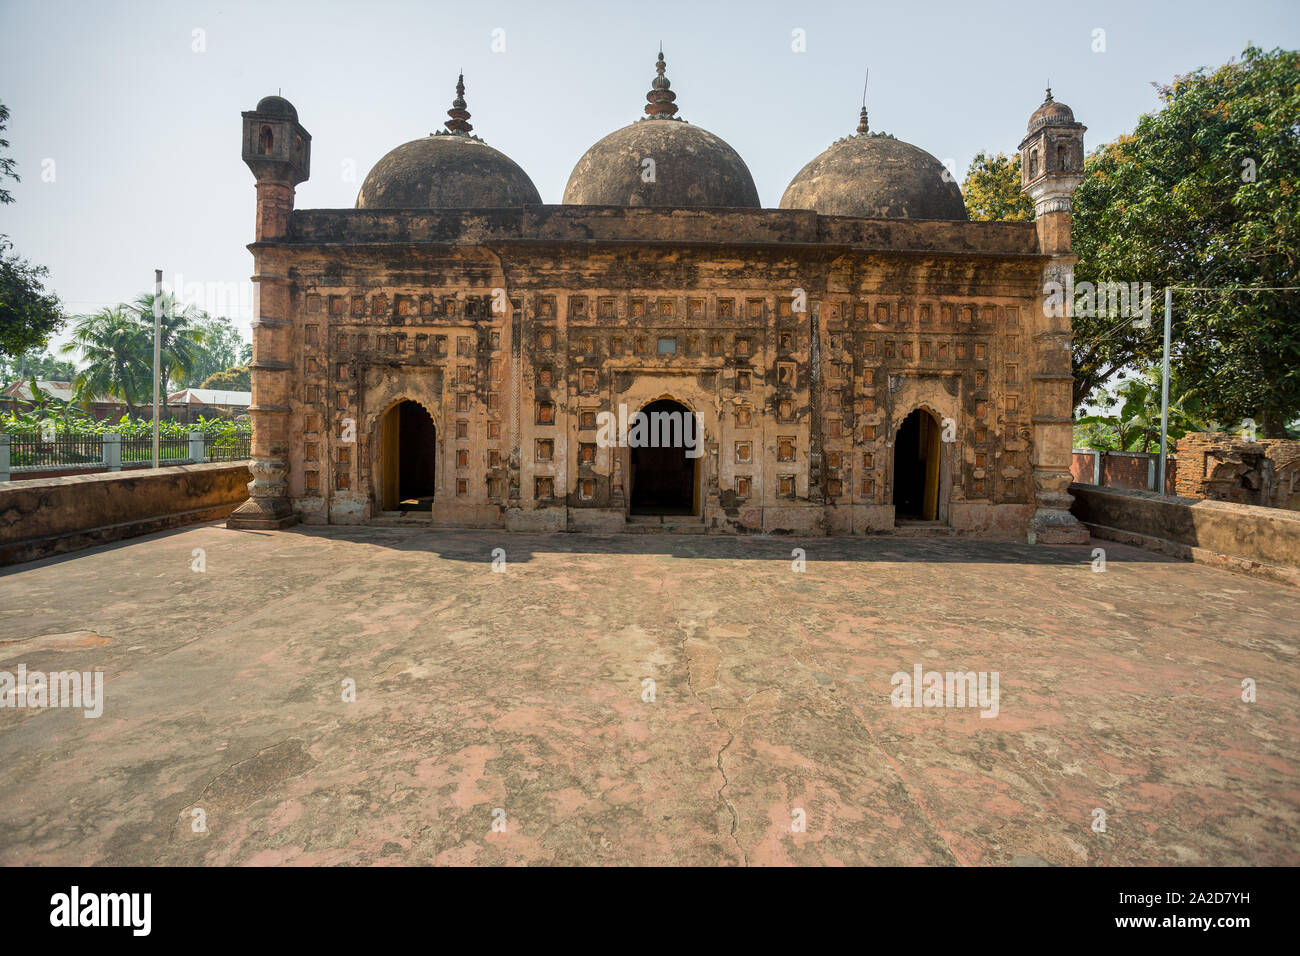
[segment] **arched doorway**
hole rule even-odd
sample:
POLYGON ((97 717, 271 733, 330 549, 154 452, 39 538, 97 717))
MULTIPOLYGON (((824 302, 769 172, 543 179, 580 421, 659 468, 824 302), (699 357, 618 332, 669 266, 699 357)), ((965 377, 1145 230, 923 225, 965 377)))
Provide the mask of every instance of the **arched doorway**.
POLYGON ((381 509, 387 511, 431 511, 436 485, 436 428, 428 411, 417 402, 406 400, 397 403, 384 415, 381 425, 382 450, 381 465, 381 509))
POLYGON ((642 439, 637 439, 637 422, 629 422, 629 512, 634 515, 698 515, 698 458, 688 457, 685 439, 689 437, 696 443, 703 442, 689 410, 681 403, 668 399, 648 403, 641 411, 643 424, 642 439))
POLYGON ((940 496, 942 444, 940 422, 928 411, 917 408, 906 417, 896 433, 894 442, 893 497, 896 522, 917 521, 935 521, 941 519, 940 496))

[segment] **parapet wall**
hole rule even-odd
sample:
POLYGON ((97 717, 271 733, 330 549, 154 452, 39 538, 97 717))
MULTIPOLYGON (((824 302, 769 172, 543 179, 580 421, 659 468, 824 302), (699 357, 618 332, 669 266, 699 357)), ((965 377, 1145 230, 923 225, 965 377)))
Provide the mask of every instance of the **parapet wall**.
POLYGON ((1204 564, 1258 575, 1280 582, 1300 586, 1300 513, 1277 509, 1226 502, 1180 498, 1139 491, 1076 483, 1069 487, 1074 499, 1072 514, 1087 526, 1093 537, 1117 541, 1204 564))
POLYGON ((33 560, 161 530, 224 518, 248 497, 247 485, 252 477, 246 462, 165 467, 155 470, 49 478, 0 485, 0 566, 33 560))
POLYGON ((971 255, 1041 257, 1034 223, 899 220, 870 220, 819 215, 810 211, 770 209, 640 208, 591 206, 539 205, 514 208, 416 212, 405 210, 333 209, 293 210, 288 236, 276 244, 432 243, 454 245, 523 242, 599 244, 605 242, 748 245, 841 247, 952 256, 971 255))

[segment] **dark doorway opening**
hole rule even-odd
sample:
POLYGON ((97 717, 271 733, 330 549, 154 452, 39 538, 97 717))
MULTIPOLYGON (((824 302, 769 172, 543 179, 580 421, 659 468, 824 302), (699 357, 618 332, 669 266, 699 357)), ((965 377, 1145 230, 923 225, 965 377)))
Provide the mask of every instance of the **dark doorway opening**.
MULTIPOLYGON (((696 465, 699 459, 687 457, 685 443, 679 440, 674 447, 630 447, 630 513, 636 515, 692 515, 696 513, 696 465)), ((683 427, 672 432, 679 437, 685 435, 686 419, 692 414, 682 404, 671 400, 659 400, 646 405, 642 410, 652 424, 655 420, 654 415, 677 413, 683 427)), ((696 442, 701 441, 702 437, 690 431, 696 442)), ((653 424, 646 431, 660 432, 653 424)))
POLYGON ((896 521, 934 521, 938 519, 938 507, 941 447, 939 422, 929 413, 918 408, 909 414, 897 432, 894 444, 893 500, 896 521))
POLYGON ((419 403, 407 401, 400 404, 399 437, 399 494, 401 510, 431 510, 435 489, 436 430, 430 414, 419 403))
POLYGON ((417 402, 403 400, 385 415, 383 427, 383 510, 431 511, 436 481, 436 428, 427 410, 417 402))

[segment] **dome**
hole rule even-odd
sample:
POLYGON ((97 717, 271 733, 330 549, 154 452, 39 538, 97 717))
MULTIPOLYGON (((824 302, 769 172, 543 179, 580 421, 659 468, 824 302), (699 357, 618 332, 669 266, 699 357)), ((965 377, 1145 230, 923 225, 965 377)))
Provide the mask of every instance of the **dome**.
POLYGON ((590 148, 576 163, 563 195, 564 204, 631 206, 739 207, 760 208, 760 201, 751 173, 739 154, 718 136, 674 116, 678 108, 673 102, 676 98, 664 73, 666 65, 661 52, 644 118, 609 134, 590 148), (644 164, 647 159, 653 160, 653 167, 644 164))
POLYGON ((959 186, 949 178, 945 179, 945 167, 933 156, 919 148, 885 134, 868 132, 865 107, 857 134, 841 139, 806 165, 791 181, 780 201, 780 209, 811 209, 822 215, 847 216, 862 218, 896 218, 937 220, 964 220, 968 218, 959 186))
POLYGON ((1067 105, 1053 100, 1051 89, 1047 88, 1045 102, 1031 115, 1026 132, 1031 133, 1044 126, 1072 125, 1076 122, 1073 112, 1067 105))
POLYGON ((298 120, 296 109, 288 100, 278 95, 270 95, 263 98, 258 102, 255 112, 276 116, 288 117, 294 121, 298 120))
POLYGON ((529 176, 510 158, 470 134, 469 116, 463 96, 463 75, 458 82, 457 95, 445 124, 449 129, 401 145, 389 152, 366 175, 356 201, 357 209, 426 209, 511 207, 541 203, 541 197, 529 176))
POLYGON ((408 209, 508 207, 542 203, 540 194, 524 170, 504 154, 474 137, 436 134, 398 146, 382 158, 365 177, 356 201, 357 209, 404 208, 408 209))

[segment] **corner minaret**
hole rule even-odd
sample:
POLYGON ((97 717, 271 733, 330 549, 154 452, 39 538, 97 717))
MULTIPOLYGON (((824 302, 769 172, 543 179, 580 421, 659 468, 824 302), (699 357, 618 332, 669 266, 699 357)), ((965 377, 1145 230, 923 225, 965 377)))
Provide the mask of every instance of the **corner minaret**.
POLYGON ((1072 269, 1078 258, 1071 253, 1072 195, 1083 179, 1084 135, 1086 127, 1076 121, 1069 107, 1054 100, 1049 87, 1044 102, 1030 117, 1026 135, 1021 142, 1022 189, 1034 202, 1039 250, 1045 257, 1039 300, 1044 306, 1034 309, 1029 322, 1034 341, 1031 374, 1033 392, 1032 459, 1035 510, 1028 525, 1028 541, 1046 544, 1087 544, 1089 531, 1071 514, 1070 469, 1073 440, 1073 405, 1071 355, 1071 303, 1068 295, 1051 297, 1048 290, 1072 289, 1072 269))
POLYGON ((1070 249, 1070 218, 1073 193, 1083 179, 1084 145, 1083 137, 1086 127, 1075 121, 1073 111, 1066 105, 1054 100, 1049 86, 1044 102, 1031 116, 1025 136, 1019 146, 1021 157, 1022 189, 1034 203, 1043 252, 1068 253, 1070 249))
POLYGON ((277 95, 263 97, 254 110, 243 112, 243 159, 256 177, 258 208, 256 235, 257 241, 281 239, 287 234, 288 215, 293 209, 294 187, 309 178, 311 135, 299 124, 296 110, 289 101, 277 95))
POLYGON ((295 187, 309 177, 311 136, 298 121, 297 111, 288 100, 275 95, 262 98, 254 110, 244 112, 242 157, 255 176, 257 198, 256 241, 253 245, 256 313, 252 321, 253 357, 250 365, 252 401, 249 411, 253 429, 250 469, 249 499, 232 513, 226 524, 232 529, 267 530, 284 528, 297 521, 288 495, 290 410, 294 372, 292 329, 290 314, 291 283, 275 245, 289 235, 295 187))

